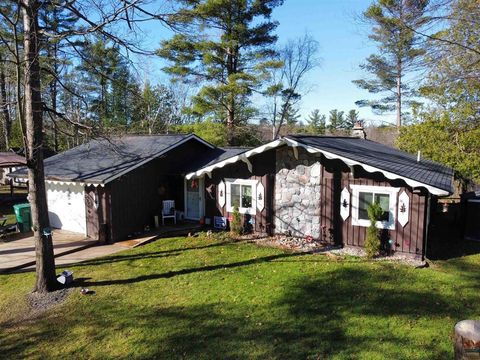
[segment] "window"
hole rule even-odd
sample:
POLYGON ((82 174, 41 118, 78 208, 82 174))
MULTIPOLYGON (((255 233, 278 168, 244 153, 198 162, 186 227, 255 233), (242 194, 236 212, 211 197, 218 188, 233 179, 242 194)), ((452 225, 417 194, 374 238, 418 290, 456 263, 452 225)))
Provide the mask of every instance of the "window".
POLYGON ((367 210, 370 204, 374 202, 378 203, 384 211, 380 221, 375 225, 379 228, 395 230, 395 219, 397 198, 397 194, 400 189, 391 187, 356 185, 350 185, 353 191, 352 204, 352 225, 369 227, 370 223, 367 210))
POLYGON ((234 206, 238 207, 240 213, 245 214, 254 214, 256 204, 255 199, 257 180, 230 179, 226 179, 227 205, 227 211, 232 212, 234 206))

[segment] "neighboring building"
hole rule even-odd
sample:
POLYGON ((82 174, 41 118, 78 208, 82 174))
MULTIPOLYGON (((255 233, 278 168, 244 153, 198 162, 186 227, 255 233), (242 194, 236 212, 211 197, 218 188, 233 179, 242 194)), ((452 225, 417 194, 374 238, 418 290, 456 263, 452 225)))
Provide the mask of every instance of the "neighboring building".
POLYGON ((418 257, 423 256, 429 227, 430 212, 437 197, 450 195, 453 191, 453 171, 439 164, 412 156, 403 152, 362 138, 342 137, 288 136, 202 168, 187 175, 187 179, 201 178, 213 196, 206 197, 206 217, 222 216, 228 218, 235 203, 246 217, 246 222, 254 231, 267 234, 287 234, 300 237, 310 237, 331 243, 348 246, 363 246, 369 221, 367 215, 368 205, 374 200, 380 203, 384 211, 384 220, 376 224, 380 228, 385 249, 418 257))
MULTIPOLYGON (((352 246, 363 246, 369 223, 366 210, 371 201, 378 201, 384 210, 384 219, 376 225, 382 230, 383 248, 419 257, 424 255, 428 236, 430 209, 434 208, 436 199, 453 193, 453 171, 441 165, 362 138, 342 137, 288 136, 253 149, 234 148, 224 149, 218 148, 193 135, 162 135, 158 136, 129 136, 112 140, 95 140, 45 160, 48 205, 52 226, 83 233, 93 238, 99 237, 114 241, 124 239, 154 224, 154 216, 159 214, 162 200, 175 200, 177 211, 183 212, 185 219, 197 221, 203 218, 207 224, 223 224, 230 216, 235 204, 244 216, 245 227, 262 234, 287 234, 300 237, 310 237, 339 245, 352 246)), ((364 135, 363 131, 356 131, 360 137, 364 135)), ((25 176, 18 172, 12 176, 25 176)))

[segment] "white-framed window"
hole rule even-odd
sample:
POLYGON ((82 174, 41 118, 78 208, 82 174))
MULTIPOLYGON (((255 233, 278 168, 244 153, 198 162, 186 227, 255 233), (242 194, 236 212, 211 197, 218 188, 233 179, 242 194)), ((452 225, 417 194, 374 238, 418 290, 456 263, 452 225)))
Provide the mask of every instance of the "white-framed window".
POLYGON ((374 202, 378 203, 383 208, 383 215, 381 220, 376 223, 376 227, 380 229, 387 229, 394 230, 395 228, 397 201, 397 195, 400 189, 399 188, 379 186, 359 185, 350 185, 352 192, 352 225, 367 227, 370 225, 370 221, 368 217, 367 207, 374 202))
POLYGON ((250 214, 254 215, 256 211, 256 188, 258 181, 256 180, 234 179, 225 179, 226 189, 226 204, 228 212, 232 212, 234 206, 237 206, 241 214, 250 214))

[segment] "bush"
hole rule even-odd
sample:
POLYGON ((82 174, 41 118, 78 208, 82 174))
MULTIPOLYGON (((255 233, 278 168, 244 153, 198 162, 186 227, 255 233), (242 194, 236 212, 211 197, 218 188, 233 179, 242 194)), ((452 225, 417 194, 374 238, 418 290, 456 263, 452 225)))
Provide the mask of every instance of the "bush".
POLYGON ((230 230, 233 235, 241 235, 242 231, 242 217, 239 211, 238 207, 234 206, 232 214, 232 220, 230 223, 230 230))
POLYGON ((375 203, 370 204, 367 210, 369 219, 370 221, 370 225, 367 229, 367 234, 364 247, 368 258, 372 258, 377 255, 380 250, 381 242, 378 229, 376 227, 376 222, 380 220, 384 211, 378 203, 374 202, 375 203))

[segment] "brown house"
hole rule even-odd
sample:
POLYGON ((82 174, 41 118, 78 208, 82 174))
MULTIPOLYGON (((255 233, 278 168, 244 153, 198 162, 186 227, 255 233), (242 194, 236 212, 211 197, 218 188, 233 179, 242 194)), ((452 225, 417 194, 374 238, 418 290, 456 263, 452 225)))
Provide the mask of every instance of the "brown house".
MULTIPOLYGON (((384 249, 390 252, 399 252, 417 257, 424 257, 431 217, 430 213, 438 197, 453 193, 453 171, 441 165, 363 138, 304 136, 287 136, 253 149, 235 148, 220 149, 194 135, 177 135, 129 136, 107 140, 94 140, 45 160, 47 195, 51 226, 82 233, 90 237, 114 241, 122 240, 153 226, 155 217, 160 215, 162 200, 173 200, 179 217, 186 220, 200 221, 222 228, 227 226, 234 206, 244 215, 245 228, 263 234, 286 234, 297 237, 308 237, 343 246, 363 246, 368 225, 367 208, 374 201, 379 203, 384 211, 382 219, 376 224, 381 230, 384 249)), ((14 177, 24 177, 26 172, 18 171, 10 175, 14 177)))
MULTIPOLYGON (((201 182, 196 187, 188 186, 184 175, 194 168, 201 167, 243 151, 245 149, 220 149, 191 134, 172 134, 174 135, 127 136, 111 139, 97 139, 49 158, 45 160, 45 172, 49 218, 52 227, 82 233, 91 238, 112 242, 126 239, 130 236, 144 232, 147 227, 152 228, 155 224, 155 216, 161 217, 162 200, 174 200, 178 216, 186 220, 199 221, 203 216, 203 194, 200 190, 201 182)), ((19 170, 9 175, 15 178, 27 177, 25 170, 19 170)))
POLYGON ((343 137, 287 136, 259 147, 213 163, 187 175, 188 182, 197 180, 205 183, 205 217, 220 227, 230 216, 235 205, 244 216, 245 225, 254 231, 267 234, 286 234, 299 237, 310 237, 334 244, 349 246, 363 246, 368 225, 367 208, 374 201, 379 203, 384 211, 383 219, 376 224, 382 231, 383 248, 390 252, 399 252, 417 257, 424 256, 428 234, 430 214, 437 197, 453 193, 453 171, 441 165, 362 138, 343 137))

